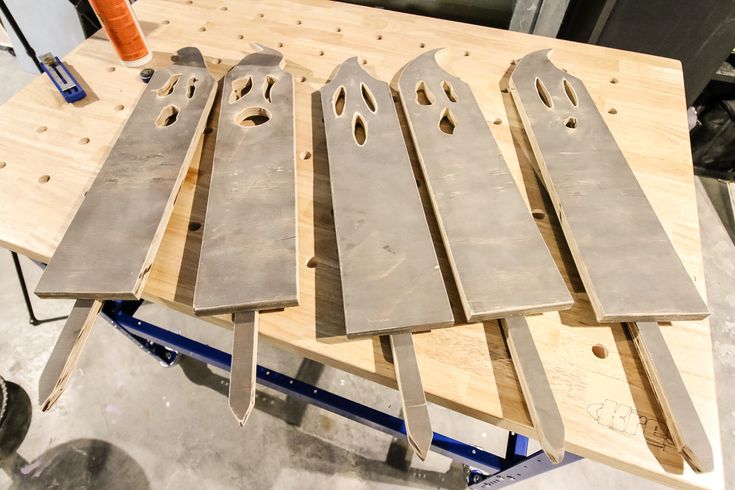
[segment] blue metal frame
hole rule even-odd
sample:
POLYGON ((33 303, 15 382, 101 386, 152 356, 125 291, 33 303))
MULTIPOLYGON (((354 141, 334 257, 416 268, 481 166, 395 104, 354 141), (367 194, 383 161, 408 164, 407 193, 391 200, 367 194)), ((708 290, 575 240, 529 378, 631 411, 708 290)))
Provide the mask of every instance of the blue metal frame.
MULTIPOLYGON (((467 481, 471 488, 483 488, 491 486, 498 488, 578 460, 578 456, 567 453, 561 465, 552 465, 541 451, 527 457, 528 439, 524 436, 510 432, 505 457, 501 457, 489 452, 435 432, 431 449, 468 466, 467 481)), ((105 303, 101 313, 118 329, 165 365, 171 366, 179 353, 229 371, 231 362, 231 355, 207 345, 138 319, 133 316, 141 301, 110 301, 105 303)), ((369 407, 295 379, 262 366, 257 365, 257 381, 261 384, 319 407, 386 433, 392 436, 404 438, 406 434, 405 424, 402 419, 369 407)))
POLYGON ((124 313, 131 316, 136 312, 142 301, 112 301, 104 304, 103 308, 102 315, 109 323, 144 351, 156 359, 161 364, 165 367, 170 367, 174 365, 178 362, 178 352, 162 345, 155 340, 149 339, 136 335, 113 320, 112 317, 119 313, 124 313))

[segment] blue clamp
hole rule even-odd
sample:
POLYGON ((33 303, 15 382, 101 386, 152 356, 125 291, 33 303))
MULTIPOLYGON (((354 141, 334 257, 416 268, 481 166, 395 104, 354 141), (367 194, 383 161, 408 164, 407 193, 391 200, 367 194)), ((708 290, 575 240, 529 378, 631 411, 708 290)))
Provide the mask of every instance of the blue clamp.
POLYGON ((82 99, 87 96, 85 92, 60 59, 54 56, 50 53, 46 53, 39 58, 43 70, 49 77, 68 104, 82 99))

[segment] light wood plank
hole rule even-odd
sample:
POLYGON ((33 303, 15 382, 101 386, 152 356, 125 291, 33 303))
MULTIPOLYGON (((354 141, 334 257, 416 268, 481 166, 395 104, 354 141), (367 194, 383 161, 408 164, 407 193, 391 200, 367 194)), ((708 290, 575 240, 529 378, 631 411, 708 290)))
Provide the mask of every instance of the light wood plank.
POLYGON ((282 54, 270 48, 256 47, 261 50, 247 56, 226 75, 222 93, 214 159, 193 304, 195 314, 206 315, 249 310, 272 309, 298 305, 298 286, 293 94, 293 77, 282 69, 283 59, 282 54))
POLYGON ((514 70, 510 80, 511 92, 523 120, 546 186, 554 203, 562 227, 599 322, 693 320, 705 318, 708 314, 707 308, 667 236, 659 220, 581 80, 557 68, 548 59, 548 49, 526 55, 514 70))
POLYGON ((334 78, 320 90, 329 161, 330 180, 345 314, 346 333, 348 337, 424 330, 453 325, 453 318, 436 255, 424 214, 390 90, 388 84, 374 78, 361 68, 357 58, 350 58, 341 64, 334 78))
POLYGON ((177 52, 175 64, 168 69, 158 70, 154 75, 66 232, 38 284, 35 293, 41 297, 116 299, 134 299, 139 297, 172 211, 175 198, 185 176, 213 101, 216 87, 197 48, 183 48, 177 52))

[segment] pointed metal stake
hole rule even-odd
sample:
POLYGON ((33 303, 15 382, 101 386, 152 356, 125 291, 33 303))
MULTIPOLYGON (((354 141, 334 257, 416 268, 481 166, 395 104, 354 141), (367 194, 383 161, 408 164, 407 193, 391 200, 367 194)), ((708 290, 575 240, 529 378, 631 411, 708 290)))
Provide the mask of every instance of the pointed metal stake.
POLYGON ((652 322, 627 323, 627 325, 650 383, 653 388, 664 414, 669 432, 678 450, 694 471, 701 473, 712 471, 714 467, 712 448, 702 424, 662 334, 658 323, 652 322))
POLYGON ((402 333, 389 335, 391 344, 394 364, 398 386, 400 393, 408 441, 410 446, 414 449, 421 460, 425 460, 430 449, 433 438, 433 434, 427 404, 418 366, 411 333, 402 333))
POLYGON ((564 459, 564 443, 565 431, 562 419, 542 363, 532 337, 529 327, 525 318, 520 316, 500 320, 517 374, 530 416, 537 434, 540 445, 552 463, 557 464, 564 459))
POLYGON ((70 377, 80 358, 84 346, 103 304, 101 301, 84 299, 76 301, 67 319, 50 356, 39 379, 39 401, 42 411, 48 411, 60 396, 68 384, 70 377))
POLYGON ((229 390, 229 406, 241 426, 245 424, 254 406, 255 400, 258 332, 258 311, 246 311, 233 313, 233 343, 229 390))

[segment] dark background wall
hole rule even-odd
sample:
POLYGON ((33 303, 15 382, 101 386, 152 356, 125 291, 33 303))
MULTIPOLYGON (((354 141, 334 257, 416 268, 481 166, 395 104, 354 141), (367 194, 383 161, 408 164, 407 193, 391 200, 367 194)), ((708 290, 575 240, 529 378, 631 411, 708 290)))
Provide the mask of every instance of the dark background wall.
POLYGON ((680 60, 683 66, 687 102, 690 106, 709 81, 713 74, 735 46, 735 1, 731 0, 574 0, 570 5, 558 37, 573 40, 663 56, 680 60))

